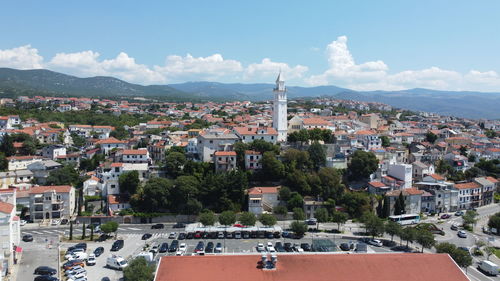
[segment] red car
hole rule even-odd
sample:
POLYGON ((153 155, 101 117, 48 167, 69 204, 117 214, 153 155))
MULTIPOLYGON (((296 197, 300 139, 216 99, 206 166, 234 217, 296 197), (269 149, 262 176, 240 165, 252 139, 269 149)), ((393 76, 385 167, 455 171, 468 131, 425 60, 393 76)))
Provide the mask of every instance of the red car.
POLYGON ((451 215, 447 214, 443 214, 442 216, 441 214, 441 219, 447 219, 451 217, 451 215))
POLYGON ((240 227, 240 228, 245 226, 241 225, 243 224, 234 224, 233 227, 240 227))
POLYGON ((196 239, 200 239, 202 237, 202 233, 201 232, 197 232, 194 234, 194 238, 196 239))

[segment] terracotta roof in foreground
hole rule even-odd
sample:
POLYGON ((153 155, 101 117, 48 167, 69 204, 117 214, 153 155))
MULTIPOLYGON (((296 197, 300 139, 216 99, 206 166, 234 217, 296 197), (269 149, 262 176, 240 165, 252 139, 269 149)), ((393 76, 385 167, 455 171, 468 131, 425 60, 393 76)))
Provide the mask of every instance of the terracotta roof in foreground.
POLYGON ((407 253, 397 254, 384 254, 278 254, 277 270, 264 270, 259 267, 260 255, 228 255, 206 256, 165 256, 161 258, 155 281, 235 281, 294 281, 298 280, 319 281, 366 281, 370 280, 383 281, 403 280, 408 281, 464 281, 469 280, 454 262, 448 254, 411 254, 407 253))

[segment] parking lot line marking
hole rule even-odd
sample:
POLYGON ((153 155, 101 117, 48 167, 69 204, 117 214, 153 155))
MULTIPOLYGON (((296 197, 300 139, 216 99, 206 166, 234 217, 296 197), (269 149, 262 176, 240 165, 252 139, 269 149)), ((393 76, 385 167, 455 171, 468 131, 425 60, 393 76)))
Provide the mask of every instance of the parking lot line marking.
POLYGON ((33 233, 37 234, 41 235, 39 234, 44 234, 44 233, 36 231, 32 231, 33 233))
POLYGON ((138 231, 142 229, 129 227, 126 229, 131 230, 138 231))

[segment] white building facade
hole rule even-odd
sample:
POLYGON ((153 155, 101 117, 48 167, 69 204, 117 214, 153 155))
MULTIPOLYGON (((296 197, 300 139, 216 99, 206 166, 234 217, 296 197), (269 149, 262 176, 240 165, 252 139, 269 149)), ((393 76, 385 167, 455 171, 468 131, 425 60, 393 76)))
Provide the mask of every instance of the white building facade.
POLYGON ((288 129, 287 120, 287 96, 283 78, 280 72, 276 80, 276 86, 273 91, 274 91, 273 112, 273 127, 278 133, 278 142, 282 142, 286 141, 287 137, 287 127, 288 129))

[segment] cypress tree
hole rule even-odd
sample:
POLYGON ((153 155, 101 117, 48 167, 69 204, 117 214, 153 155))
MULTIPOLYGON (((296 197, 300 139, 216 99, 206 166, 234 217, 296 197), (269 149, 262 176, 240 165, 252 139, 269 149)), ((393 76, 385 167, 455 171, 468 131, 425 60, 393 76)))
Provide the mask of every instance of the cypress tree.
POLYGON ((80 239, 84 240, 86 236, 85 230, 86 232, 85 223, 83 223, 82 230, 82 238, 80 239))
POLYGON ((74 222, 70 221, 70 227, 69 240, 72 240, 73 238, 73 223, 74 222))

